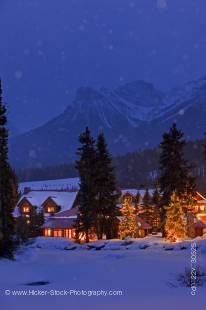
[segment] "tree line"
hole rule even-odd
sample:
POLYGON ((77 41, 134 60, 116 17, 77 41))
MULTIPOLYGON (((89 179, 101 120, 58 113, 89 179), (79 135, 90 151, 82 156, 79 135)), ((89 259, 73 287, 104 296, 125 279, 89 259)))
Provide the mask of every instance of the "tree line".
MULTIPOLYGON (((140 188, 153 187, 158 178, 158 172, 160 149, 158 145, 158 147, 130 153, 124 155, 114 156, 112 158, 115 173, 118 185, 123 188, 132 188, 136 187, 140 188)), ((43 167, 21 168, 16 171, 19 182, 41 180, 49 180, 76 177, 78 174, 76 169, 74 163, 64 163, 55 165, 43 167)), ((206 164, 204 158, 204 150, 201 139, 200 141, 187 142, 184 149, 185 158, 193 164, 192 174, 196 177, 196 181, 198 190, 206 194, 206 164)))

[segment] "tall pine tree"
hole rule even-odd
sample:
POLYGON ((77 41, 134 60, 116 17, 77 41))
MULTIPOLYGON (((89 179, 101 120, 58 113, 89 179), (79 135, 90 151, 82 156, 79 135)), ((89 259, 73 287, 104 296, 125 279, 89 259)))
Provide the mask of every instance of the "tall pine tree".
POLYGON ((163 135, 163 140, 160 145, 161 152, 160 156, 159 169, 160 175, 159 179, 160 191, 162 196, 161 203, 161 217, 163 236, 165 235, 164 225, 165 223, 165 206, 168 206, 170 203, 172 194, 175 192, 184 204, 186 206, 192 204, 195 193, 195 180, 192 175, 192 167, 184 157, 184 148, 186 143, 182 131, 177 129, 176 124, 173 124, 169 132, 163 135))
POLYGON ((195 180, 192 175, 192 167, 185 158, 184 153, 184 148, 186 143, 184 139, 184 135, 182 131, 177 129, 176 124, 173 124, 169 132, 163 135, 163 140, 160 145, 161 150, 159 166, 160 174, 159 182, 163 200, 164 205, 169 205, 172 193, 175 192, 186 200, 193 199, 195 192, 195 180))
POLYGON ((7 125, 6 108, 4 104, 3 105, 2 95, 1 80, 0 83, 0 256, 11 258, 13 257, 14 243, 14 222, 13 218, 12 213, 15 207, 17 198, 17 184, 15 174, 11 168, 8 161, 8 134, 7 125))
POLYGON ((105 139, 103 133, 98 135, 96 146, 97 157, 96 166, 96 186, 97 194, 95 210, 96 214, 95 219, 95 223, 98 239, 102 239, 103 235, 106 235, 107 239, 115 237, 115 229, 117 222, 117 217, 118 213, 117 204, 118 200, 120 197, 120 192, 117 187, 114 173, 114 169, 112 165, 112 159, 109 153, 105 139))
POLYGON ((78 157, 79 155, 79 160, 76 161, 76 169, 78 170, 80 179, 79 202, 79 214, 76 227, 76 233, 78 237, 79 233, 86 235, 86 242, 89 242, 89 237, 91 229, 94 228, 95 222, 95 213, 96 191, 96 183, 95 185, 96 177, 96 160, 95 141, 92 137, 90 131, 87 126, 84 132, 80 135, 79 140, 81 145, 77 152, 78 157))

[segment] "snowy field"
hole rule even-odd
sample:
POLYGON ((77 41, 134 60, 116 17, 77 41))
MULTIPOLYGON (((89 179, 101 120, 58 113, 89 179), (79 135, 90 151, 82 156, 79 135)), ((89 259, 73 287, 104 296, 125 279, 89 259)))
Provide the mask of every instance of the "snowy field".
MULTIPOLYGON (((195 309, 206 310, 206 286, 198 287, 195 297, 191 295, 191 288, 183 287, 177 280, 178 275, 184 272, 185 267, 190 267, 191 257, 191 243, 187 242, 171 245, 162 242, 160 238, 154 236, 136 240, 130 240, 126 242, 117 240, 106 242, 101 241, 82 246, 77 245, 64 239, 47 238, 37 238, 35 242, 20 250, 16 256, 15 262, 0 259, 0 310, 26 309, 33 310, 61 309, 66 310, 71 309, 80 310, 85 309, 110 310, 139 310, 157 309, 162 310, 190 310, 195 309), (73 295, 61 296, 48 295, 42 296, 14 296, 12 292, 20 291, 41 293, 43 291, 50 294, 72 290, 78 292, 101 291, 107 292, 114 291, 122 291, 122 295, 114 296, 77 296, 73 295), (5 295, 5 290, 9 290, 9 296, 5 295)), ((197 264, 206 268, 206 240, 196 239, 197 249, 197 264)))
POLYGON ((29 188, 32 190, 78 190, 79 186, 79 178, 77 177, 75 178, 60 179, 54 180, 50 180, 23 182, 19 184, 19 191, 23 192, 25 188, 29 188))

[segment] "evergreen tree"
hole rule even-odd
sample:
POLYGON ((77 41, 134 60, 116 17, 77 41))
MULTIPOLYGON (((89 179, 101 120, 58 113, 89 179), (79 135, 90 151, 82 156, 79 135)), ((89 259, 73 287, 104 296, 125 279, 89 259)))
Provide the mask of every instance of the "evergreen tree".
POLYGON ((120 238, 124 239, 127 237, 131 237, 136 238, 138 235, 137 216, 136 216, 134 207, 131 203, 131 201, 127 198, 125 198, 123 202, 121 210, 122 216, 122 217, 119 224, 119 230, 120 238))
POLYGON ((11 258, 13 257, 14 243, 14 238, 13 240, 14 232, 14 222, 12 214, 16 204, 17 196, 17 184, 15 174, 11 168, 8 161, 8 134, 7 125, 6 108, 4 104, 3 105, 2 95, 1 80, 0 83, 0 256, 11 258))
POLYGON ((138 204, 139 204, 141 200, 141 195, 139 191, 138 191, 135 197, 137 205, 138 204))
POLYGON ((97 193, 96 200, 95 213, 96 211, 95 220, 95 226, 98 238, 98 239, 102 239, 103 235, 106 235, 107 239, 113 238, 114 237, 117 220, 118 211, 117 206, 118 199, 120 198, 120 192, 117 187, 114 173, 114 169, 112 165, 112 159, 109 153, 105 139, 103 133, 98 135, 96 146, 97 157, 96 166, 96 187, 97 193))
POLYGON ((145 222, 146 222, 152 226, 152 198, 150 194, 148 189, 146 189, 145 193, 142 200, 143 206, 143 211, 140 216, 142 217, 140 218, 143 218, 145 222))
POLYGON ((22 215, 17 218, 16 225, 16 231, 17 239, 18 243, 22 243, 26 241, 30 238, 33 238, 39 236, 41 232, 41 228, 44 222, 44 216, 43 212, 38 213, 35 208, 32 208, 31 210, 28 218, 22 215))
POLYGON ((174 123, 169 132, 163 135, 163 140, 160 145, 161 150, 159 166, 160 176, 159 178, 160 190, 162 196, 161 203, 161 217, 163 236, 165 235, 164 225, 165 223, 165 206, 169 206, 171 197, 174 191, 181 199, 185 206, 192 204, 195 193, 195 180, 192 175, 192 167, 184 157, 184 148, 186 143, 184 139, 182 131, 178 130, 174 123))
POLYGON ((160 227, 160 206, 161 196, 158 188, 157 187, 153 193, 152 198, 152 228, 154 232, 155 232, 159 231, 160 227))
POLYGON ((174 123, 169 132, 164 134, 162 143, 160 145, 161 150, 159 166, 160 174, 159 182, 160 186, 160 190, 162 194, 163 202, 165 206, 169 205, 171 196, 173 192, 176 192, 178 196, 183 196, 185 201, 194 197, 195 191, 195 180, 192 175, 192 167, 184 157, 184 148, 186 143, 183 137, 182 131, 178 130, 174 123))
POLYGON ((24 216, 19 216, 16 220, 16 235, 17 243, 20 244, 24 243, 25 242, 29 239, 29 227, 27 218, 24 216))
POLYGON ((143 197, 142 201, 145 208, 149 208, 151 205, 151 203, 152 199, 148 189, 146 189, 146 190, 143 197))
POLYGON ((156 188, 153 193, 152 198, 152 204, 158 207, 159 207, 161 199, 161 196, 158 188, 156 188))
POLYGON ((140 209, 141 197, 140 192, 138 191, 135 197, 135 210, 136 214, 138 214, 140 209))
POLYGON ((178 197, 177 193, 173 193, 170 202, 169 207, 166 208, 166 217, 165 228, 167 239, 168 240, 172 242, 177 242, 175 241, 181 240, 185 238, 187 233, 186 215, 183 210, 183 203, 182 198, 178 197))
POLYGON ((76 231, 77 237, 81 233, 86 236, 86 242, 89 242, 89 234, 95 223, 95 206, 96 200, 95 202, 96 196, 96 160, 95 141, 92 137, 90 131, 87 126, 85 131, 80 135, 79 140, 81 145, 78 149, 77 154, 79 156, 79 160, 76 161, 76 169, 78 170, 80 179, 79 202, 79 215, 77 221, 76 227, 76 231))

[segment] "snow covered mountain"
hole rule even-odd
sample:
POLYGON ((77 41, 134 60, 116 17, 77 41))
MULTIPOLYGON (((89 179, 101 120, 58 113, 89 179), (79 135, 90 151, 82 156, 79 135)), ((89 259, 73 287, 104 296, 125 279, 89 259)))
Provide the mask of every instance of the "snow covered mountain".
POLYGON ((97 90, 92 88, 84 87, 78 89, 74 100, 63 113, 43 126, 24 134, 11 139, 11 159, 16 167, 23 166, 38 166, 73 161, 75 157, 75 151, 78 145, 78 137, 81 131, 88 125, 91 129, 93 134, 96 135, 101 131, 105 132, 111 151, 115 154, 120 154, 152 146, 159 143, 162 134, 175 120, 185 132, 188 139, 196 139, 202 137, 206 127, 206 77, 193 82, 188 83, 181 88, 174 89, 166 93, 157 90, 152 84, 142 81, 138 81, 121 86, 113 90, 104 89, 104 88, 97 90))

